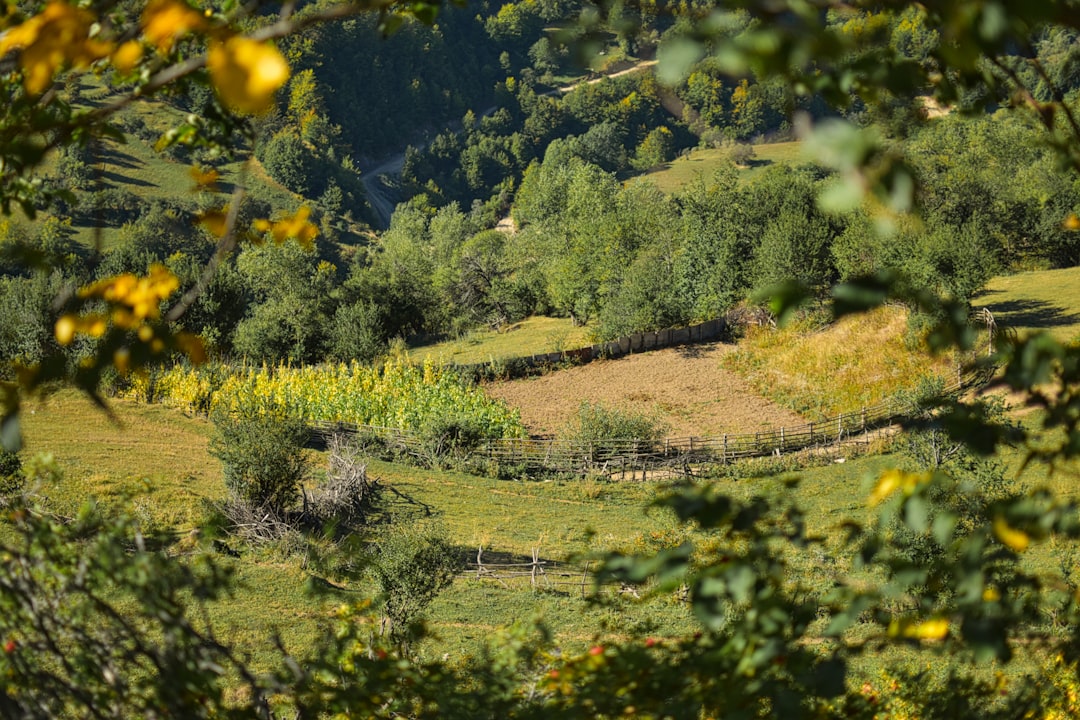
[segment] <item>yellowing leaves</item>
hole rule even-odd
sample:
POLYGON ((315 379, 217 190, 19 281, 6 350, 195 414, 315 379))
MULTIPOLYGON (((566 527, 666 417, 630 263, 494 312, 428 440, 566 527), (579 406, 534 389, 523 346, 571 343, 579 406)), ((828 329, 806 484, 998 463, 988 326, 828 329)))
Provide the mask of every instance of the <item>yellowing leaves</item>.
MULTIPOLYGON (((181 351, 197 364, 206 361, 206 352, 201 339, 189 333, 173 333, 163 326, 150 323, 160 318, 160 304, 179 288, 179 280, 163 265, 153 265, 148 275, 141 277, 130 274, 123 274, 96 282, 81 289, 78 294, 81 299, 103 301, 109 306, 107 312, 66 313, 55 322, 54 334, 58 343, 63 346, 70 345, 79 334, 98 339, 106 334, 110 326, 133 332, 142 347, 138 356, 145 359, 147 350, 153 354, 159 354, 169 347, 181 351)), ((133 346, 126 344, 112 351, 111 362, 121 374, 126 375, 142 362, 132 351, 133 346)))
POLYGON ((113 65, 119 73, 127 75, 136 67, 143 56, 143 48, 141 43, 135 40, 131 40, 120 45, 113 53, 111 58, 113 65))
MULTIPOLYGON (((100 298, 121 309, 122 317, 137 321, 159 318, 159 303, 179 288, 179 279, 163 265, 155 264, 150 269, 150 274, 142 278, 128 273, 104 279, 82 288, 79 292, 81 298, 100 298)), ((120 322, 115 310, 113 321, 129 327, 135 326, 120 322)))
POLYGON ((169 52, 177 40, 190 33, 205 29, 205 20, 203 15, 186 4, 177 0, 152 0, 143 11, 141 22, 144 37, 163 53, 169 52))
POLYGON ((992 528, 995 536, 1001 543, 1015 552, 1022 552, 1026 550, 1032 540, 1029 535, 1022 531, 1011 527, 1003 516, 998 516, 994 519, 992 528))
POLYGON ((39 95, 49 87, 55 74, 67 65, 83 67, 98 59, 107 56, 112 50, 112 44, 91 38, 91 32, 94 25, 94 17, 91 13, 58 0, 53 0, 42 12, 11 28, 0 37, 0 57, 13 50, 19 50, 18 63, 23 72, 23 84, 26 92, 32 95, 39 95))
POLYGON ((869 504, 877 505, 898 490, 902 490, 907 494, 911 494, 917 486, 929 480, 929 473, 908 473, 895 469, 891 469, 882 473, 869 498, 869 504))
POLYGON ((289 239, 294 239, 304 247, 310 249, 318 233, 317 227, 308 220, 311 210, 306 206, 301 206, 293 216, 275 221, 260 219, 254 221, 253 227, 257 232, 264 233, 269 232, 278 244, 282 243, 289 239))
POLYGON ((290 73, 288 64, 277 48, 270 44, 238 36, 224 41, 212 43, 207 59, 211 80, 222 102, 234 111, 253 114, 266 112, 272 107, 274 95, 287 81, 290 73))
POLYGON ((76 334, 83 334, 93 337, 101 337, 107 329, 108 321, 123 329, 136 330, 151 329, 141 323, 159 318, 159 304, 179 287, 179 279, 163 266, 153 265, 148 276, 141 278, 129 273, 102 280, 82 288, 79 292, 80 298, 105 300, 112 308, 108 317, 99 313, 83 315, 65 314, 58 319, 54 327, 54 333, 58 343, 68 345, 73 341, 76 334))

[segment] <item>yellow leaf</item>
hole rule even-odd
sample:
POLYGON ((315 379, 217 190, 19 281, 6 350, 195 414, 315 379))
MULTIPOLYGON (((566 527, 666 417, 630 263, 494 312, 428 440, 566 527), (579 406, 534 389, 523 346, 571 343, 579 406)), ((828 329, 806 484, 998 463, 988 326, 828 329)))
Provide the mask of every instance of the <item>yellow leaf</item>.
POLYGON ((224 237, 227 230, 227 217, 226 213, 220 210, 213 210, 202 213, 199 221, 206 227, 209 232, 217 237, 224 237))
POLYGON ((1004 517, 999 515, 993 520, 993 531, 996 538, 1004 545, 1016 552, 1024 552, 1030 543, 1030 536, 1026 533, 1020 530, 1010 527, 1004 517))
POLYGON ((175 340, 177 347, 188 356, 192 363, 197 364, 201 364, 206 362, 207 358, 205 347, 201 338, 191 333, 181 332, 176 335, 175 340))
POLYGON ((187 34, 205 28, 205 22, 202 15, 186 4, 177 0, 152 0, 144 9, 141 19, 144 37, 163 53, 167 53, 176 41, 187 34))
POLYGON ((271 44, 260 42, 244 37, 233 37, 226 41, 213 43, 208 53, 207 64, 213 85, 222 101, 232 110, 243 113, 263 113, 272 108, 274 95, 287 81, 290 73, 288 65, 281 53, 271 44))
POLYGON ((1063 222, 1064 229, 1071 231, 1080 230, 1080 218, 1074 213, 1070 213, 1063 222))
POLYGON ((143 48, 141 43, 135 40, 130 40, 119 46, 112 55, 112 63, 118 72, 125 75, 131 72, 137 65, 142 58, 143 52, 143 48))
POLYGON ((111 43, 103 42, 89 37, 95 17, 90 13, 58 0, 48 3, 41 13, 6 31, 0 38, 0 57, 12 50, 20 50, 18 62, 24 74, 23 81, 24 87, 29 95, 38 95, 48 88, 56 72, 68 64, 81 67, 109 54, 112 49, 111 43))
POLYGON ((928 474, 908 473, 895 469, 891 469, 882 473, 869 498, 869 503, 876 506, 897 490, 902 488, 905 493, 910 494, 921 483, 928 479, 928 474))
POLYGON ((208 171, 204 171, 197 166, 193 166, 189 169, 189 173, 196 185, 196 190, 205 190, 217 191, 217 182, 220 176, 217 170, 212 168, 208 171))
POLYGON ((923 640, 941 640, 947 636, 949 624, 947 620, 942 618, 935 618, 921 622, 915 622, 905 619, 894 619, 890 622, 887 632, 889 637, 899 637, 923 640))
POLYGON ((273 222, 265 219, 258 219, 252 222, 252 228, 261 233, 270 232, 276 243, 280 244, 290 239, 294 239, 306 249, 311 249, 314 240, 318 234, 318 228, 308 220, 311 210, 306 206, 301 206, 293 216, 284 218, 273 222))
POLYGON ((63 315, 56 321, 54 329, 54 334, 58 343, 62 346, 67 346, 73 341, 77 325, 75 317, 71 315, 63 315))
POLYGON ((948 621, 941 618, 924 621, 912 627, 908 630, 908 636, 924 640, 940 640, 946 637, 948 633, 948 621))

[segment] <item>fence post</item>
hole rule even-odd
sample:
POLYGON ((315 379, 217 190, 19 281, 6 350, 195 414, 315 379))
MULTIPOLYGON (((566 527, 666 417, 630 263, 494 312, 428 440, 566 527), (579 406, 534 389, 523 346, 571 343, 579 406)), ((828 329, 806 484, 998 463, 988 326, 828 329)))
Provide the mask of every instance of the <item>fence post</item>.
POLYGON ((477 559, 477 578, 479 579, 482 575, 483 566, 482 565, 482 545, 478 548, 477 559))
POLYGON ((864 405, 861 414, 861 419, 862 429, 865 434, 866 431, 866 409, 864 405))
POLYGON ((812 445, 814 444, 814 423, 810 421, 809 425, 809 429, 810 437, 809 444, 812 445))
POLYGON ((536 579, 538 564, 538 548, 532 548, 532 556, 533 562, 532 562, 530 578, 532 587, 535 588, 536 584, 536 579))
POLYGON ((843 428, 842 421, 843 423, 843 414, 840 414, 837 419, 837 442, 839 442, 842 436, 843 428))
POLYGON ((724 464, 727 464, 728 444, 728 440, 726 432, 723 437, 722 460, 724 464))
POLYGON ((780 430, 780 451, 783 452, 785 444, 785 428, 782 426, 780 430))
POLYGON ((583 573, 581 584, 581 597, 585 599, 586 593, 585 589, 589 566, 590 563, 587 561, 584 568, 583 573))

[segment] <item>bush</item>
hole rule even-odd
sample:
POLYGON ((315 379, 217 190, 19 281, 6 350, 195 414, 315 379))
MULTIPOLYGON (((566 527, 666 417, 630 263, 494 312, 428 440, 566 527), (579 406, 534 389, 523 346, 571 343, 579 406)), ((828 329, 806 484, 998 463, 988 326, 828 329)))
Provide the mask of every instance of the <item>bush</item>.
POLYGON ((302 421, 269 415, 237 416, 220 413, 215 415, 215 433, 211 440, 210 452, 222 462, 226 486, 240 500, 255 508, 266 510, 279 516, 298 499, 301 484, 309 474, 309 462, 303 450, 307 437, 307 429, 302 421))
POLYGON ((432 465, 437 465, 442 459, 461 460, 479 447, 487 436, 483 423, 478 419, 465 414, 432 416, 420 430, 423 451, 432 465))
POLYGON ((459 566, 459 561, 450 542, 441 530, 429 524, 421 523, 413 525, 393 527, 377 542, 370 573, 381 588, 387 629, 394 642, 405 645, 415 637, 415 625, 420 615, 442 590, 450 585, 459 566))
POLYGON ((583 401, 580 406, 576 417, 569 422, 559 434, 560 438, 569 443, 591 463, 596 462, 607 448, 618 447, 619 451, 646 452, 657 441, 663 438, 668 430, 668 425, 649 415, 615 408, 607 408, 602 405, 583 401))
POLYGON ((22 466, 21 461, 17 453, 0 447, 0 495, 5 495, 17 492, 23 487, 25 480, 22 474, 22 466))

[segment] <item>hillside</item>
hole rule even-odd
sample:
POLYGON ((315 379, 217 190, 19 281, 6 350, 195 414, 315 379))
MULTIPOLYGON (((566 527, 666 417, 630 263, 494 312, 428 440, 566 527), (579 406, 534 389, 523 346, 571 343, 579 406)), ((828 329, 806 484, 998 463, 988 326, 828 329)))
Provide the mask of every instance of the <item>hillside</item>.
POLYGON ((520 410, 524 422, 532 433, 557 433, 577 411, 582 402, 598 403, 656 417, 670 427, 670 436, 708 436, 796 426, 807 422, 802 417, 764 399, 742 378, 721 366, 723 358, 735 350, 735 346, 723 342, 648 352, 614 360, 602 360, 536 377, 497 383, 488 386, 489 393, 520 410))
POLYGON ((993 313, 999 325, 1010 327, 1020 332, 1045 329, 1061 342, 1080 342, 1080 267, 1054 270, 1026 272, 992 278, 985 288, 973 301, 974 307, 985 307, 993 313))
MULTIPOLYGON (((641 176, 666 193, 671 194, 700 179, 708 181, 718 169, 728 166, 732 161, 732 148, 694 148, 685 154, 641 176)), ((753 156, 745 165, 738 166, 740 179, 745 182, 759 176, 768 167, 778 165, 799 165, 804 161, 800 142, 789 142, 752 144, 753 156)))

